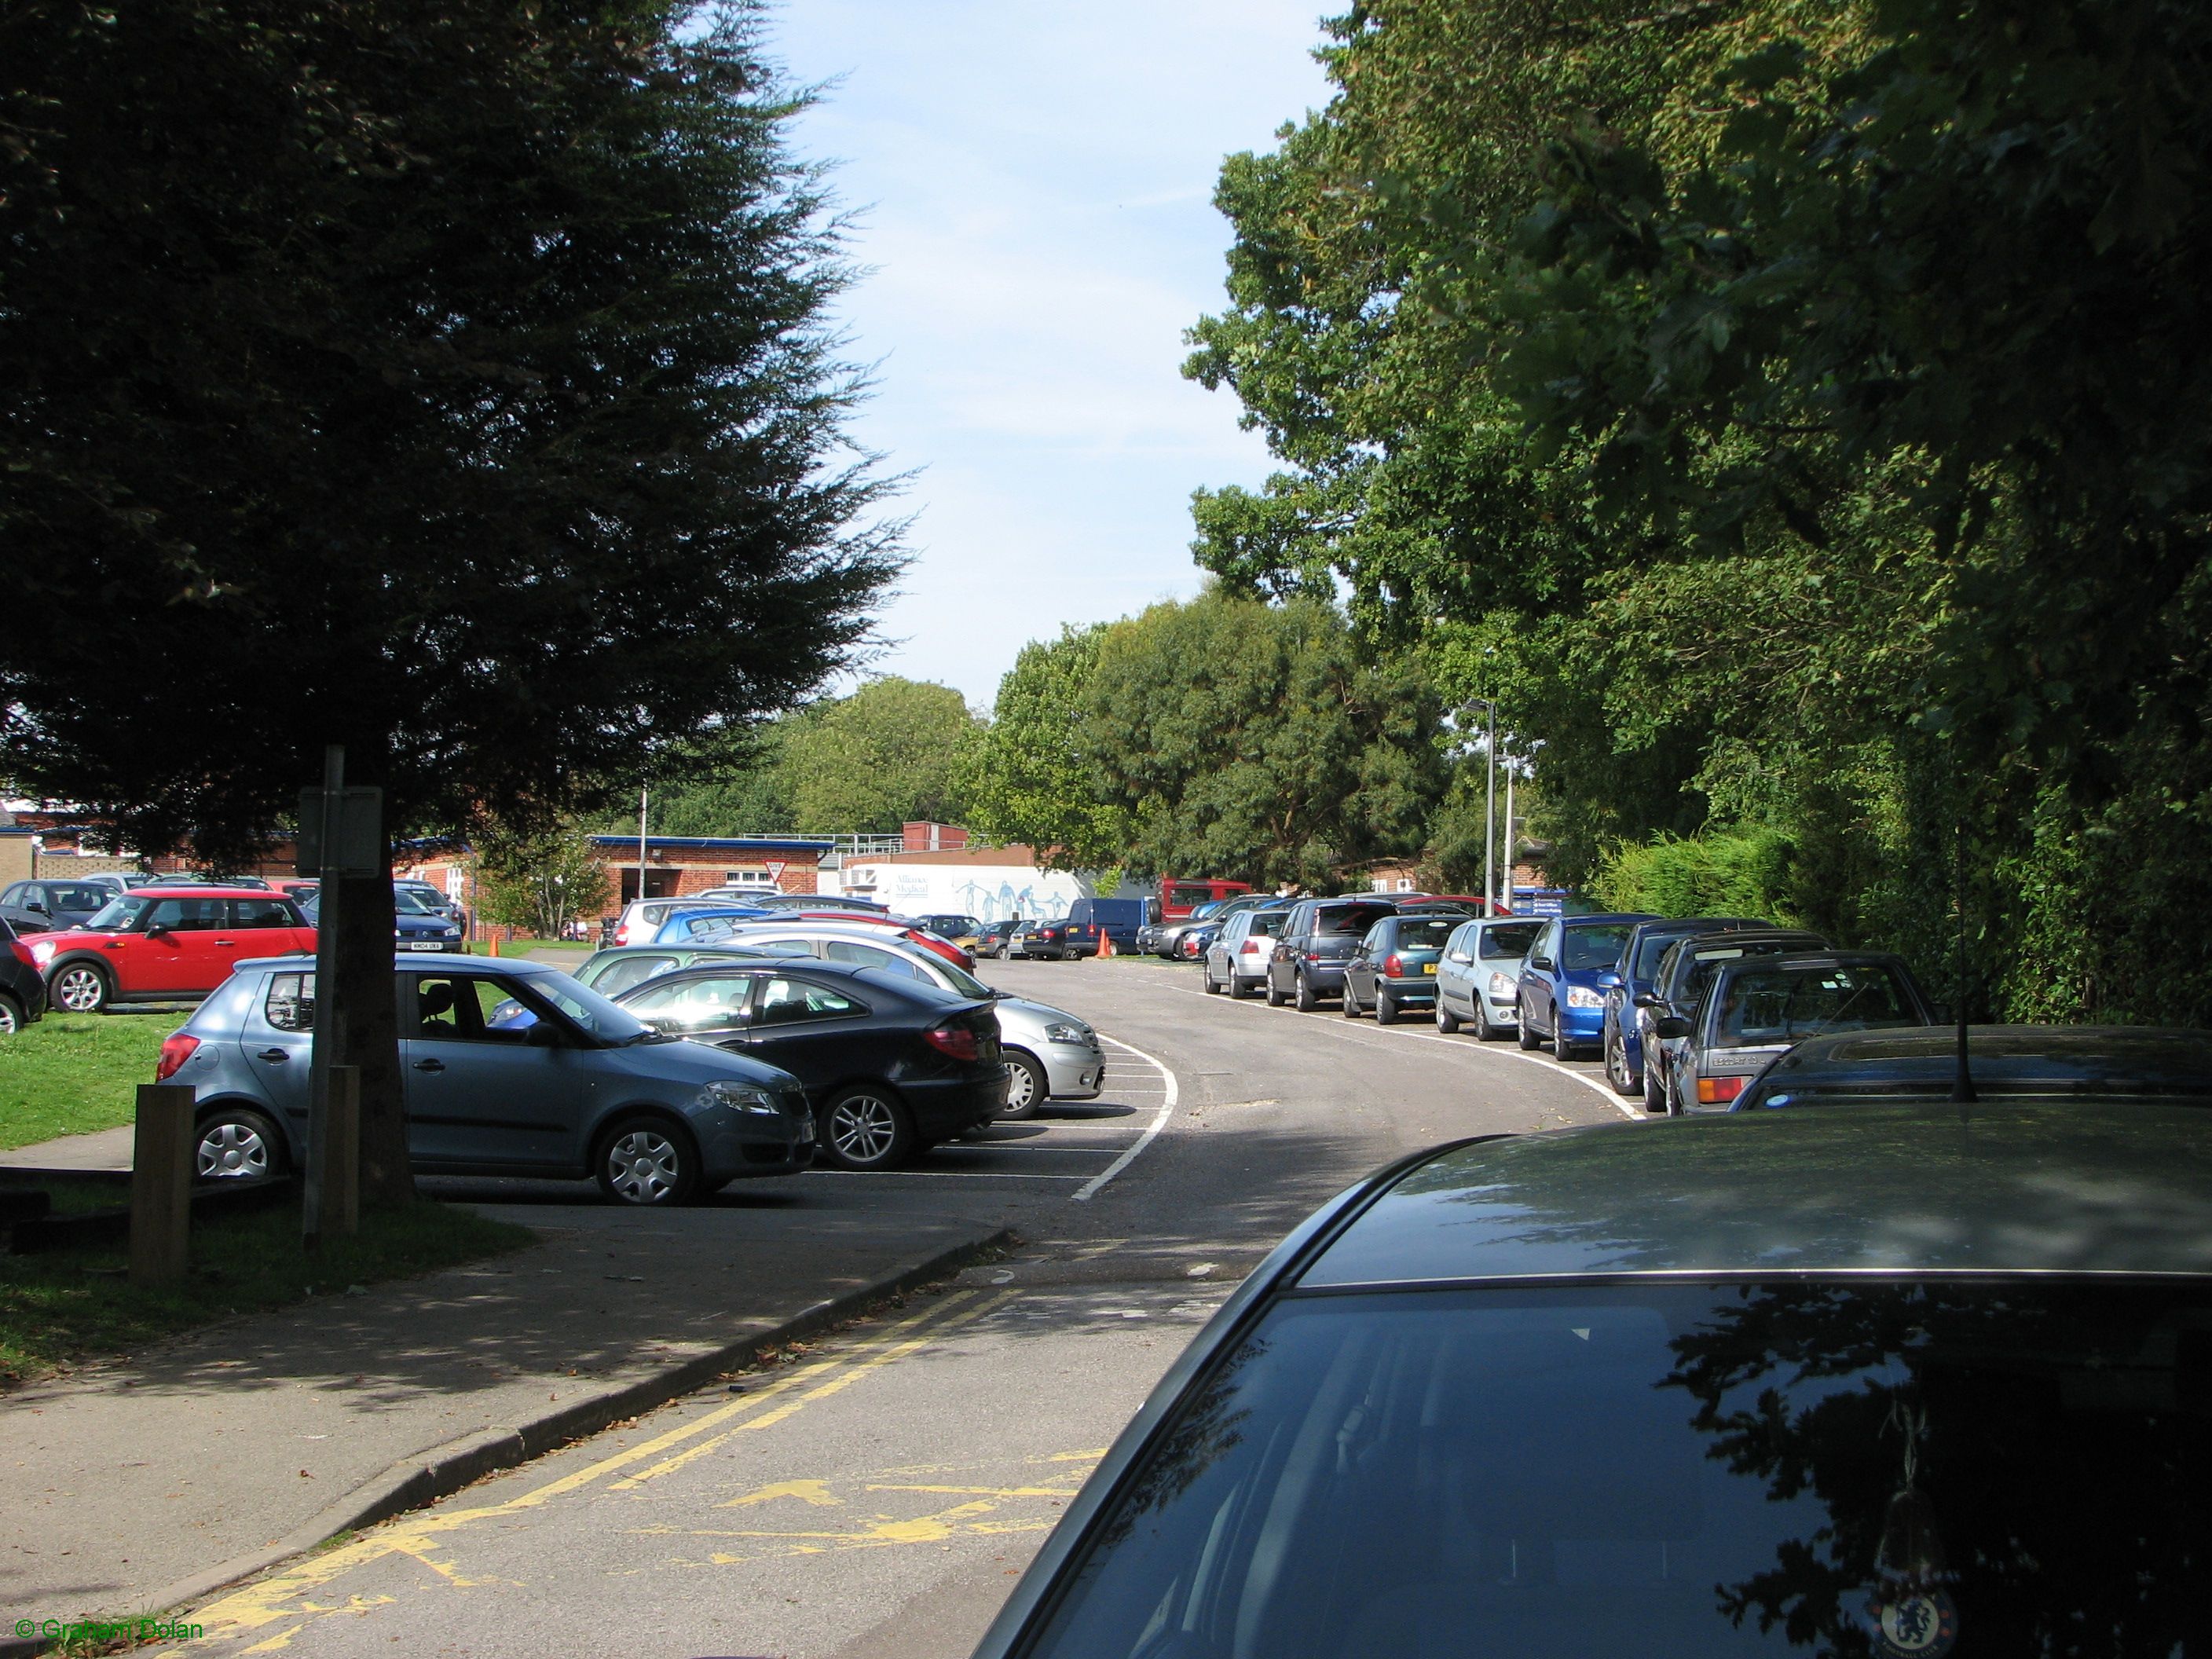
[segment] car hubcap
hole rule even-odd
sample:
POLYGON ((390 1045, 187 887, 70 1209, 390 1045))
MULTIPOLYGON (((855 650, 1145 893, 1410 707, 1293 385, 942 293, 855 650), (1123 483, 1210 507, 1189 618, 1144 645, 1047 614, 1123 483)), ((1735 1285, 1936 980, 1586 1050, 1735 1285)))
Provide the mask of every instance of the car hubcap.
POLYGON ((1036 1093, 1033 1078, 1026 1066, 1010 1063, 1006 1067, 1008 1080, 1006 1107, 1016 1109, 1024 1109, 1031 1103, 1036 1093))
POLYGON ((890 1150, 896 1134, 896 1118, 888 1103, 871 1097, 860 1097, 841 1103, 831 1113, 829 1138, 840 1155, 854 1163, 872 1163, 883 1158, 890 1150))
POLYGON ((0 1002, 0 1035, 14 1035, 17 1030, 17 1022, 13 1009, 3 1002, 0 1002))
POLYGON ((256 1177, 268 1174, 269 1156, 267 1146, 259 1133, 246 1125, 223 1122, 211 1127, 204 1133, 198 1148, 198 1174, 202 1178, 256 1177))
POLYGON ((101 989, 97 974, 87 968, 66 971, 55 985, 55 999, 64 1008, 72 1012, 85 1012, 96 1008, 100 1001, 101 989))
POLYGON ((617 1194, 632 1203, 656 1203, 666 1200, 675 1191, 680 1174, 680 1157, 672 1140, 650 1130, 635 1130, 619 1138, 610 1149, 607 1160, 610 1180, 617 1194))

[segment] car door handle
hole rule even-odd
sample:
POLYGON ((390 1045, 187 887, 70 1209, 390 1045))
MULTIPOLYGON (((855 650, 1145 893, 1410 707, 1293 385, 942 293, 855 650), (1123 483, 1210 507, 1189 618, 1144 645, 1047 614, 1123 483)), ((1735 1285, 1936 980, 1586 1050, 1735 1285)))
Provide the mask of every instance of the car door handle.
POLYGON ((426 1059, 414 1062, 414 1069, 428 1073, 438 1073, 446 1069, 444 1063, 441 1060, 434 1059, 426 1059))
POLYGON ((213 941, 214 945, 218 947, 223 947, 234 948, 236 941, 232 939, 219 939, 213 941))
POLYGON ((258 1052, 257 1057, 264 1061, 274 1063, 281 1063, 289 1058, 288 1052, 281 1048, 270 1048, 258 1052))

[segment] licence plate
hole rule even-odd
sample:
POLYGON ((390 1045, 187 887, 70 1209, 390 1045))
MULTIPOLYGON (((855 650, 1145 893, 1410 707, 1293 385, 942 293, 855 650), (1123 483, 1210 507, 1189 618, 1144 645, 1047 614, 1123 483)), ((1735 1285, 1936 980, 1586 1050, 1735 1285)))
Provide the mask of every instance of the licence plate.
POLYGON ((437 951, 443 949, 442 943, 435 941, 410 941, 405 948, 419 951, 437 951))
POLYGON ((1437 965, 1433 963, 1424 964, 1422 971, 1426 975, 1434 976, 1437 972, 1437 965))

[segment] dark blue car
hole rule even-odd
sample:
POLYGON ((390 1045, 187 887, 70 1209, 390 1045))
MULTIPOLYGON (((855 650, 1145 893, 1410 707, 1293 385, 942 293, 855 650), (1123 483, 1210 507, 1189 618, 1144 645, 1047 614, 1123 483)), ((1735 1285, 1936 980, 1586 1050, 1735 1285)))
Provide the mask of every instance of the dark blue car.
POLYGON ((1668 946, 1680 939, 1746 929, 1771 927, 1773 924, 1751 918, 1674 918, 1638 924, 1631 933, 1621 952, 1620 981, 1607 989, 1602 1012, 1601 1038, 1607 1081, 1620 1095, 1633 1097, 1642 1092, 1642 1034, 1635 1012, 1637 998, 1652 994, 1658 963, 1668 946))
POLYGON ((1638 924, 1662 920, 1645 912, 1553 917, 1531 948, 1517 985, 1518 1043, 1522 1049, 1533 1049, 1547 1038, 1556 1058, 1565 1061, 1577 1048, 1595 1047, 1601 1042, 1607 993, 1620 981, 1618 967, 1623 950, 1638 924))

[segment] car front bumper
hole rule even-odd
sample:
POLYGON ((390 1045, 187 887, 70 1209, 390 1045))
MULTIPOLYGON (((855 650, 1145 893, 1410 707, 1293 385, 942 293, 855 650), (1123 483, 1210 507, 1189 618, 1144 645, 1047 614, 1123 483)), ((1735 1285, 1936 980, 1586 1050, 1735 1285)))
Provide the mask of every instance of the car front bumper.
POLYGON ((1043 1044, 1038 1057, 1047 1071, 1049 1096, 1060 1099, 1089 1099, 1097 1097, 1103 1091, 1106 1067, 1103 1048, 1077 1044, 1043 1044))

